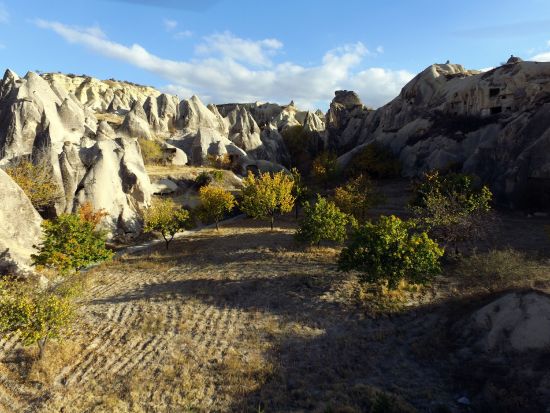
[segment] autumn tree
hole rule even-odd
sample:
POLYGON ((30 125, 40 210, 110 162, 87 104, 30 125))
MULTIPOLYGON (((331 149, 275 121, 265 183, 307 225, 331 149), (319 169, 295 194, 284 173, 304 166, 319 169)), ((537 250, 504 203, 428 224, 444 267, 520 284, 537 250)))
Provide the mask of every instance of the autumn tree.
POLYGON ((79 270, 91 264, 111 259, 113 254, 106 246, 107 232, 97 227, 100 222, 107 214, 102 210, 95 212, 91 204, 87 203, 80 207, 76 214, 62 214, 52 220, 42 221, 43 241, 38 247, 38 253, 31 256, 34 265, 53 268, 64 274, 74 270, 79 270))
POLYGON ((159 199, 154 202, 152 206, 145 211, 144 218, 144 232, 159 232, 162 236, 165 242, 166 249, 168 249, 170 243, 178 232, 181 232, 189 228, 192 224, 189 212, 176 204, 172 199, 159 199))
POLYGON ((370 179, 364 175, 359 175, 358 177, 350 179, 345 185, 336 188, 334 195, 334 202, 342 211, 352 216, 360 223, 364 223, 367 218, 367 214, 370 208, 371 208, 380 201, 380 195, 377 194, 370 179))
POLYGON ((337 157, 335 153, 326 151, 318 155, 314 160, 312 166, 312 173, 315 178, 322 184, 327 187, 329 183, 336 178, 338 174, 338 170, 337 157))
POLYGON ((33 157, 24 157, 17 160, 13 161, 5 168, 5 172, 18 184, 28 197, 35 208, 39 211, 43 211, 47 209, 63 198, 63 193, 54 176, 53 169, 44 152, 33 157))
POLYGON ((256 177, 250 171, 247 177, 243 181, 243 187, 241 191, 241 198, 240 206, 243 211, 249 216, 256 219, 269 219, 273 231, 275 215, 291 212, 294 206, 295 198, 292 194, 294 183, 293 178, 283 171, 274 174, 266 172, 256 177))
POLYGON ((201 205, 198 211, 200 218, 208 222, 215 221, 216 229, 219 230, 219 221, 223 218, 225 214, 230 212, 235 205, 235 198, 230 192, 220 187, 210 185, 199 188, 199 196, 201 205))
POLYGON ((300 208, 305 201, 309 198, 310 194, 309 190, 303 181, 302 175, 297 168, 292 168, 290 172, 291 172, 292 178, 294 183, 292 193, 295 199, 295 210, 296 218, 298 218, 300 208))

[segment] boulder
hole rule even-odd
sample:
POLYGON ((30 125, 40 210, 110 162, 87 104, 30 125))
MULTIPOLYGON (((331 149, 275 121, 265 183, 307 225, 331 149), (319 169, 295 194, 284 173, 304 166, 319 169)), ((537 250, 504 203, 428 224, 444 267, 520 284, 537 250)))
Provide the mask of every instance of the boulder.
POLYGON ((37 252, 32 246, 39 244, 41 236, 41 218, 23 191, 4 171, 0 168, 0 199, 2 199, 0 206, 0 274, 19 274, 29 272, 31 263, 30 255, 37 252))
POLYGON ((162 195, 171 194, 178 191, 179 187, 176 183, 169 179, 164 178, 159 180, 152 183, 152 190, 153 194, 158 195, 162 195))

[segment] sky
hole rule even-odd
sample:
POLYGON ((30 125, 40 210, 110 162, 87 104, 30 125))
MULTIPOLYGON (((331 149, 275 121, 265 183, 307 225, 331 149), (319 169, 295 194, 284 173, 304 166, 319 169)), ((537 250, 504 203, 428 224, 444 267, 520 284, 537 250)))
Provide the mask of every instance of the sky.
POLYGON ((356 90, 365 105, 377 108, 397 96, 402 87, 418 73, 433 63, 459 63, 470 69, 485 69, 497 66, 513 54, 527 60, 550 61, 550 0, 464 0, 457 2, 426 0, 352 0, 340 1, 280 0, 276 1, 248 0, 70 0, 0 0, 0 63, 23 76, 28 71, 62 72, 88 75, 102 79, 114 78, 152 86, 183 98, 196 94, 206 103, 217 103, 267 101, 285 104, 294 100, 299 107, 327 109, 336 89, 356 90))

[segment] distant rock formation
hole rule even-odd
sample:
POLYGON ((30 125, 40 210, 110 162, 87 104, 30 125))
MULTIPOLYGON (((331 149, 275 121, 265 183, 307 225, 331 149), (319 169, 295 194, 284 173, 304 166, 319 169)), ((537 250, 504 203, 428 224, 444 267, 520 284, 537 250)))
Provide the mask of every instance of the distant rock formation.
POLYGON ((10 274, 14 275, 30 271, 31 260, 30 255, 37 252, 32 246, 39 243, 41 236, 41 218, 23 191, 4 171, 0 169, 0 211, 0 275, 10 274))
POLYGON ((488 72, 473 71, 456 64, 436 64, 427 68, 406 85, 397 98, 375 111, 368 111, 358 115, 362 122, 360 127, 349 130, 350 121, 345 127, 337 123, 341 118, 350 119, 349 109, 341 116, 343 103, 337 102, 338 116, 328 114, 328 125, 338 125, 339 134, 331 134, 332 140, 342 147, 351 142, 355 147, 340 158, 340 165, 344 165, 365 146, 376 141, 390 148, 402 160, 404 176, 415 176, 427 170, 452 168, 477 175, 490 186, 499 201, 513 207, 550 206, 550 159, 548 155, 550 147, 550 63, 525 62, 514 60, 488 72))

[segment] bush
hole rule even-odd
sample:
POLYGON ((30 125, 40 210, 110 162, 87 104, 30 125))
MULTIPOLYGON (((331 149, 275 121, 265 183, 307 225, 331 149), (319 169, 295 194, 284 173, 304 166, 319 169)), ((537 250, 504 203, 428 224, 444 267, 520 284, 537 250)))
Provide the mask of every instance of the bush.
POLYGON ((378 143, 372 143, 364 148, 364 149, 353 157, 348 167, 348 175, 352 176, 365 175, 376 179, 394 178, 399 177, 401 172, 401 165, 399 160, 390 149, 385 147, 378 143))
POLYGON ((0 332, 8 336, 17 334, 25 346, 37 344, 39 349, 39 359, 43 356, 45 347, 49 339, 59 338, 69 327, 74 315, 75 307, 73 300, 76 290, 72 288, 67 288, 63 285, 54 289, 43 291, 38 287, 11 281, 2 281, 0 285, 0 332))
POLYGON ((94 213, 90 206, 85 204, 76 214, 62 214, 54 220, 43 221, 42 226, 44 237, 44 241, 40 244, 38 253, 31 256, 34 265, 54 268, 62 273, 66 273, 75 270, 79 270, 91 264, 111 259, 114 253, 106 248, 107 232, 95 228, 105 214, 102 210, 94 213))
POLYGON ((411 221, 403 221, 397 217, 393 216, 381 216, 376 224, 369 222, 358 228, 349 247, 343 248, 338 263, 339 269, 345 271, 356 270, 361 272, 360 281, 374 283, 385 283, 389 289, 396 289, 402 280, 416 284, 428 284, 441 270, 439 261, 444 251, 424 232, 416 233, 416 224, 411 221))
POLYGON ((343 186, 336 188, 334 195, 334 200, 337 206, 344 212, 354 217, 358 222, 363 223, 367 218, 368 210, 377 203, 379 202, 380 196, 375 193, 372 183, 369 178, 363 175, 359 175, 358 177, 351 179, 343 186))
POLYGON ((231 156, 228 154, 218 156, 214 155, 207 155, 208 164, 212 167, 214 168, 221 169, 230 170, 232 166, 231 156))
POLYGON ((197 176, 194 181, 196 187, 200 189, 201 187, 209 185, 212 183, 212 176, 207 172, 205 171, 201 171, 197 176))
POLYGON ((5 172, 18 184, 28 197, 35 209, 42 211, 50 207, 63 198, 63 192, 55 180, 53 169, 45 155, 37 156, 34 162, 31 158, 23 158, 18 160, 6 167, 5 172))
POLYGON ((201 205, 198 212, 202 220, 209 221, 214 221, 216 225, 216 229, 219 230, 219 220, 223 218, 225 214, 231 211, 235 204, 235 198, 230 192, 222 188, 211 186, 205 186, 200 189, 199 194, 201 205))
POLYGON ((295 199, 292 193, 294 183, 291 177, 283 172, 275 173, 277 174, 263 173, 257 179, 250 171, 248 175, 243 181, 243 187, 241 190, 241 198, 240 207, 247 215, 256 219, 270 219, 271 227, 273 231, 275 214, 287 213, 293 210, 295 199))
POLYGON ((422 182, 417 186, 415 198, 411 204, 413 214, 430 234, 444 242, 456 245, 457 242, 480 238, 485 235, 491 222, 489 215, 491 209, 490 204, 492 193, 486 186, 476 186, 473 177, 462 174, 450 174, 443 176, 436 172, 425 174, 422 182))
POLYGON ((138 138, 138 142, 140 146, 143 159, 146 165, 154 165, 163 163, 164 159, 164 151, 162 145, 158 142, 154 140, 150 140, 142 138, 138 138))
POLYGON ((295 235, 297 240, 311 245, 315 244, 319 245, 322 240, 335 241, 340 243, 344 241, 346 237, 346 228, 350 221, 349 217, 344 213, 332 202, 318 195, 316 203, 312 205, 306 201, 304 205, 304 216, 301 220, 297 231, 295 235))
POLYGON ((329 183, 335 179, 338 175, 338 171, 337 158, 336 154, 329 152, 323 152, 317 156, 313 162, 312 167, 312 173, 315 178, 322 184, 327 187, 329 183))
POLYGON ((160 233, 165 241, 166 249, 168 249, 170 243, 174 238, 175 234, 190 228, 192 223, 189 212, 176 204, 172 199, 159 199, 154 202, 152 206, 145 211, 144 218, 145 223, 144 228, 145 233, 156 231, 160 233))

